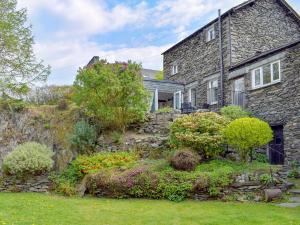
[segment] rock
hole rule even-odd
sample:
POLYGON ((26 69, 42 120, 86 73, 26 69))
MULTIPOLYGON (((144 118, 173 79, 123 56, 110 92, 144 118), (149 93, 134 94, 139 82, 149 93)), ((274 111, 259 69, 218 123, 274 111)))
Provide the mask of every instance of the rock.
POLYGON ((268 203, 269 202, 276 199, 280 199, 282 196, 282 191, 279 189, 264 189, 264 193, 265 199, 268 203))
POLYGON ((300 206, 300 203, 281 203, 276 205, 279 206, 289 208, 295 208, 300 206))

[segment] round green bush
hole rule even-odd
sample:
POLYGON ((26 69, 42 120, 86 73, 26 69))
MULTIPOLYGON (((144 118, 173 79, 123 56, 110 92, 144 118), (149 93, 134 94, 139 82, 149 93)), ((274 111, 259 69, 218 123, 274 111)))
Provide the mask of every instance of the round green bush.
POLYGON ((170 129, 171 131, 170 136, 170 140, 171 144, 175 147, 187 147, 197 151, 201 153, 205 158, 209 158, 221 154, 224 150, 223 146, 224 142, 223 134, 222 133, 229 121, 228 119, 216 113, 210 112, 205 113, 196 113, 184 116, 177 119, 172 123, 170 129))
POLYGON ((54 163, 52 159, 53 153, 47 146, 38 143, 32 142, 28 142, 18 146, 9 154, 4 158, 3 163, 3 169, 6 174, 11 175, 23 176, 30 175, 39 175, 44 173, 50 171, 54 163))
POLYGON ((184 171, 194 171, 200 161, 200 156, 196 153, 192 151, 188 150, 180 150, 176 152, 175 153, 172 157, 171 156, 170 163, 171 165, 174 169, 184 171))
POLYGON ((271 128, 269 124, 256 118, 241 118, 231 122, 228 126, 224 131, 224 135, 228 144, 232 146, 238 152, 240 156, 243 161, 247 161, 253 149, 261 147, 267 144, 271 141, 273 137, 273 133, 271 128))
POLYGON ((252 114, 249 112, 244 110, 240 107, 239 106, 235 106, 231 105, 233 106, 229 106, 223 107, 220 111, 221 115, 222 115, 230 119, 231 120, 239 119, 240 118, 248 117, 252 114))

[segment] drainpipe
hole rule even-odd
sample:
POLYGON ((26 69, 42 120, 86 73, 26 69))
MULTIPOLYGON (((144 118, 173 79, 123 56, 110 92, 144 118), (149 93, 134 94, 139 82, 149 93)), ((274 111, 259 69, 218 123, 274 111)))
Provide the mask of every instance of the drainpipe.
POLYGON ((225 106, 224 105, 224 67, 222 45, 222 26, 221 15, 221 11, 219 8, 218 13, 219 17, 218 18, 219 36, 219 46, 220 64, 220 80, 221 86, 220 84, 221 101, 221 107, 225 106))

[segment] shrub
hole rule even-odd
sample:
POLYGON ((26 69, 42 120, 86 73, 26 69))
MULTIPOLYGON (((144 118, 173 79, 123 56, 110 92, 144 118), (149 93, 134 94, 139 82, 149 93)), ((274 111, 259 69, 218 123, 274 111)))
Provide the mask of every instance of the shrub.
POLYGON ((177 147, 189 147, 201 153, 207 158, 211 157, 216 156, 223 152, 224 148, 223 149, 224 140, 222 132, 228 123, 228 120, 222 116, 212 112, 206 113, 196 113, 184 116, 177 119, 172 123, 171 127, 170 140, 171 144, 177 147))
POLYGON ((173 108, 172 108, 168 106, 169 107, 164 107, 157 110, 156 113, 169 113, 173 112, 173 108))
POLYGON ((129 124, 136 122, 143 121, 148 110, 149 106, 148 98, 148 93, 144 88, 141 73, 140 75, 141 66, 135 63, 116 63, 112 64, 108 63, 104 60, 102 60, 95 65, 78 70, 79 71, 74 84, 74 101, 79 105, 85 108, 88 115, 99 120, 102 126, 107 129, 124 131, 129 124))
POLYGON ((79 153, 84 154, 90 154, 94 152, 94 149, 96 145, 96 141, 97 137, 95 127, 84 121, 79 121, 74 125, 73 132, 70 136, 69 139, 71 145, 79 151, 79 153))
POLYGON ((117 144, 119 145, 123 143, 123 134, 119 132, 115 131, 113 132, 112 132, 111 136, 113 143, 117 144))
POLYGON ((170 163, 172 167, 178 170, 187 171, 191 171, 195 170, 196 167, 200 161, 200 156, 196 153, 192 151, 188 150, 178 150, 171 158, 170 163))
POLYGON ((68 103, 66 99, 63 99, 59 100, 57 107, 58 110, 67 110, 68 108, 68 103))
POLYGON ((249 112, 244 110, 240 107, 239 106, 235 106, 231 105, 233 106, 228 106, 224 107, 220 110, 221 114, 222 115, 230 119, 231 120, 239 119, 240 118, 248 117, 252 114, 249 112))
POLYGON ((288 177, 293 178, 300 178, 300 163, 296 161, 293 161, 291 164, 291 168, 288 172, 288 177))
POLYGON ((4 110, 8 110, 14 112, 19 112, 23 111, 27 104, 22 100, 15 99, 13 98, 8 97, 4 98, 0 98, 0 109, 4 110))
POLYGON ((27 142, 17 147, 8 155, 4 158, 3 163, 3 169, 5 173, 12 175, 22 176, 33 175, 38 175, 50 171, 53 165, 53 161, 52 159, 53 153, 47 146, 43 145, 33 142, 27 142))
POLYGON ((262 174, 261 176, 260 174, 259 180, 261 183, 267 186, 275 183, 276 181, 273 177, 272 175, 268 174, 262 174))
POLYGON ((224 131, 224 135, 228 144, 235 148, 238 153, 243 161, 247 161, 249 156, 254 148, 258 148, 263 146, 267 144, 271 141, 273 136, 271 127, 267 123, 256 118, 241 118, 231 122, 228 126, 224 131))
POLYGON ((120 168, 124 169, 132 167, 136 161, 137 157, 134 153, 126 152, 118 152, 114 153, 104 152, 89 156, 83 155, 76 158, 67 169, 63 172, 62 176, 69 180, 76 182, 82 179, 85 175, 90 174, 96 173, 103 169, 107 169, 120 168))

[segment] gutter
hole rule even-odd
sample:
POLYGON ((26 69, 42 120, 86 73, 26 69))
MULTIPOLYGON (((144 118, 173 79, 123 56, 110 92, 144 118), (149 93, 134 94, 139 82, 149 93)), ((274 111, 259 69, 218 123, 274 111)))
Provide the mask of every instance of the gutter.
POLYGON ((223 53, 222 36, 222 20, 221 11, 219 8, 218 13, 219 17, 218 18, 219 36, 219 47, 220 65, 220 81, 221 85, 220 89, 221 95, 221 107, 224 106, 224 68, 223 53))

